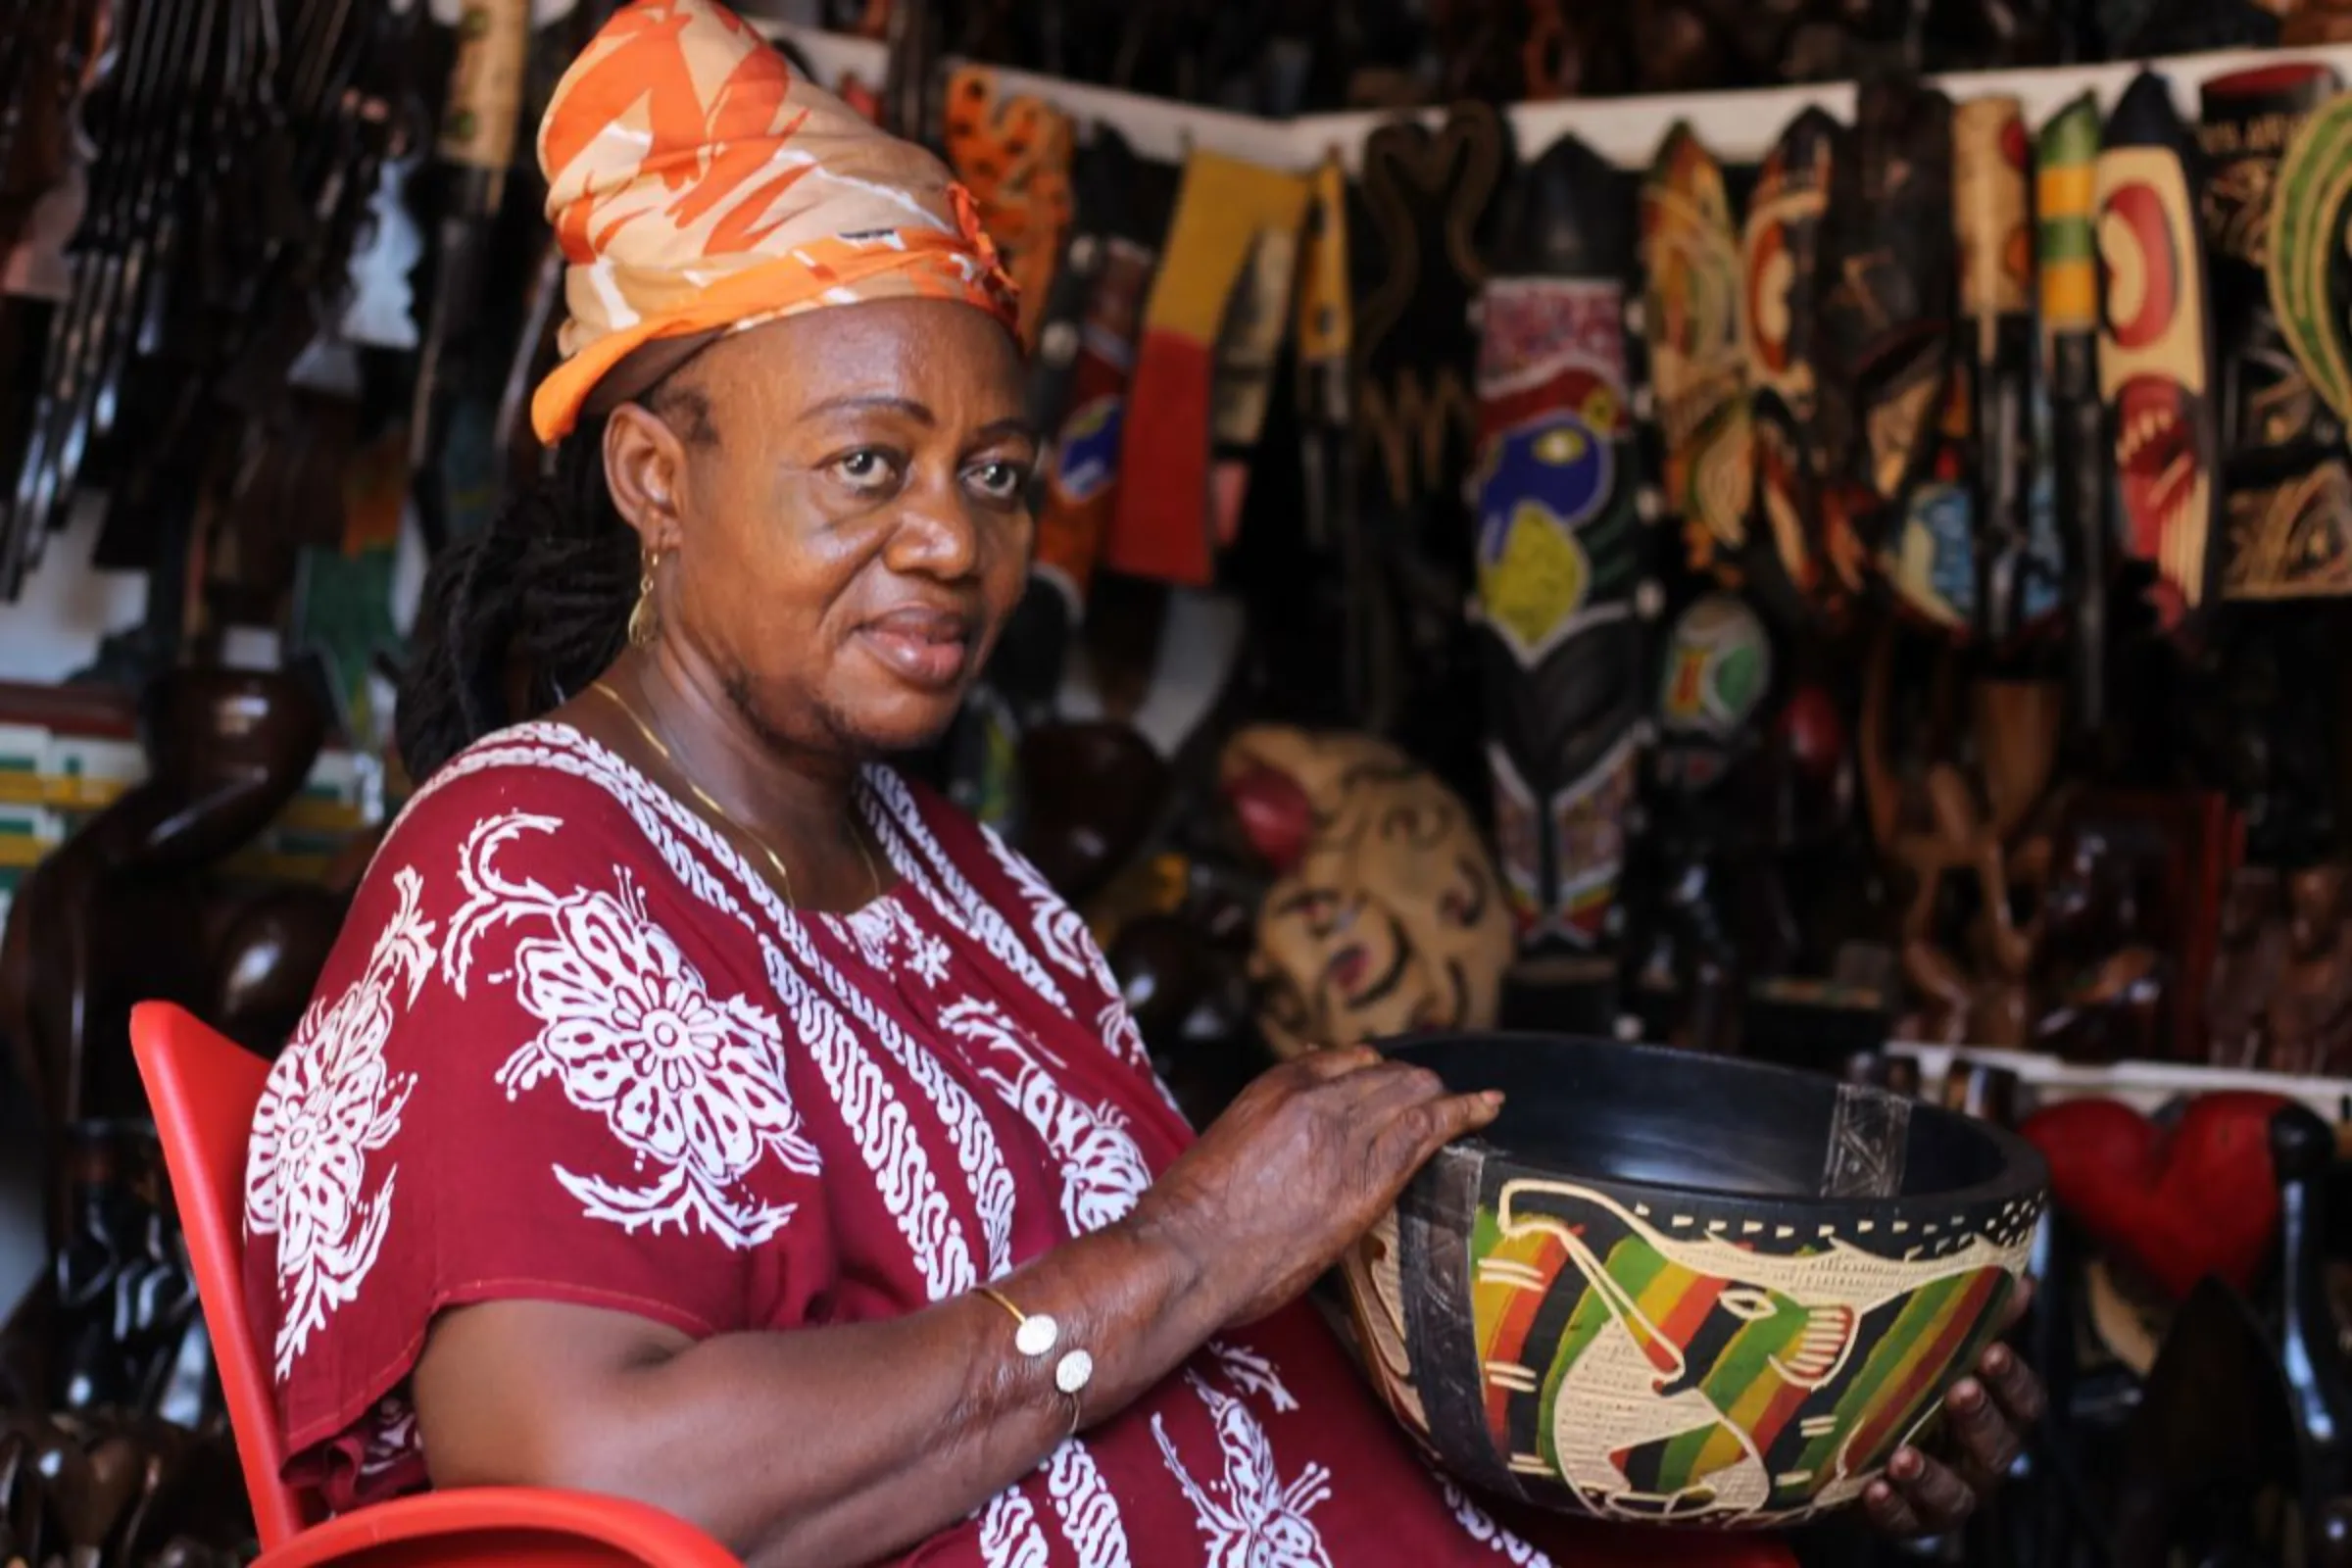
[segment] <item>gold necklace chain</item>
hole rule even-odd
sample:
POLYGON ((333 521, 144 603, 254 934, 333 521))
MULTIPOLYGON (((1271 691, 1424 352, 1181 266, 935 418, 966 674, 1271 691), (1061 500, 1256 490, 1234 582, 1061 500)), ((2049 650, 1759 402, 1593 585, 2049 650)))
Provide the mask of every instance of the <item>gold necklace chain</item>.
MULTIPOLYGON (((678 763, 670 748, 616 689, 600 677, 591 686, 616 705, 706 810, 749 839, 761 850, 781 880, 786 904, 797 906, 789 872, 782 858, 764 837, 744 824, 703 789, 678 763)), ((878 866, 853 822, 847 822, 850 834, 866 865, 876 901, 883 896, 878 866)))

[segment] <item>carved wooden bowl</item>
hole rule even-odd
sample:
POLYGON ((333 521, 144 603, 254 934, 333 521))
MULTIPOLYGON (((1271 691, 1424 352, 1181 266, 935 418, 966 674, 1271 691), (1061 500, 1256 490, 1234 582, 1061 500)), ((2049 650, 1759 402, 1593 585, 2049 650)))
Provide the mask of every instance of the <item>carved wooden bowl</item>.
POLYGON ((2043 1163, 2023 1140, 1988 1124, 1862 1085, 1723 1057, 1558 1036, 1421 1036, 1386 1047, 1391 1055, 1431 1067, 1458 1090, 1501 1089, 1509 1098, 1496 1124, 1443 1151, 1345 1262, 1366 1371, 1397 1417, 1455 1477, 1500 1496, 1605 1519, 1773 1529, 1854 1501, 1988 1341, 2027 1259, 2047 1196, 2043 1163))

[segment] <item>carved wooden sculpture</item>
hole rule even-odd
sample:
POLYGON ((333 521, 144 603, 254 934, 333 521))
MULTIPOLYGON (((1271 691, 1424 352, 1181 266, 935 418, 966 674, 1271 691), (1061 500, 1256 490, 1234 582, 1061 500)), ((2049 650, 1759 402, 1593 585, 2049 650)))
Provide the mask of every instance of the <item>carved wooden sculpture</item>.
POLYGON ((160 680, 143 701, 150 776, 95 817, 36 868, 12 905, 0 973, 0 1030, 27 1054, 26 1081, 36 1087, 51 1124, 141 1113, 145 1104, 122 1032, 129 1004, 146 996, 180 995, 193 1002, 209 985, 193 873, 234 851, 270 822, 303 783, 321 743, 323 723, 302 685, 291 677, 218 670, 180 670, 160 680))
POLYGON ((2041 915, 2021 913, 2017 894, 2036 893, 2049 878, 2052 845, 2034 821, 2054 767, 2064 700, 2057 686, 2032 681, 1979 681, 1969 689, 1972 769, 1952 760, 1933 760, 1915 779, 1905 780, 1897 770, 1890 740, 1893 639, 1888 633, 1872 656, 1866 681, 1859 756, 1874 839, 1905 881, 1909 899, 1900 926, 1902 971, 1923 1004, 1902 1037, 2009 1046, 2026 1044, 2034 1021, 2030 988, 2041 915), (1951 930, 1944 906, 1947 880, 1972 879, 1977 894, 1975 914, 1963 932, 1951 930))
POLYGON ((1742 326, 1747 381, 1752 393, 1752 438, 1756 465, 1749 537, 1759 540, 1749 573, 1761 600, 1785 620, 1796 619, 1815 594, 1826 592, 1831 567, 1817 547, 1811 520, 1818 514, 1807 441, 1818 409, 1817 343, 1813 283, 1838 126, 1818 108, 1805 110, 1784 132, 1763 165, 1749 202, 1741 239, 1742 326))
POLYGON ((2226 902, 2225 943, 2208 995, 2207 1021, 2215 1061, 2280 1072, 2339 1075, 2352 1070, 2352 908, 2347 908, 2345 868, 2334 864, 2320 864, 2283 872, 2250 865, 2234 873, 2226 902))
POLYGON ((1358 735, 1314 735, 1289 728, 1255 726, 1232 737, 1218 765, 1226 795, 1245 812, 1282 812, 1303 826, 1283 872, 1264 897, 1250 970, 1260 992, 1259 1027, 1281 1056, 1425 1029, 1477 1028, 1492 1024, 1512 945, 1511 922, 1498 880, 1466 806, 1437 780, 1391 746, 1358 735))
POLYGON ((1636 784, 1642 642, 1632 600, 1639 579, 1638 443, 1630 407, 1623 285, 1633 256, 1631 225, 1610 168, 1581 142, 1566 137, 1523 172, 1481 308, 1481 450, 1476 470, 1478 584, 1496 822, 1505 879, 1527 952, 1598 947, 1624 860, 1624 816, 1636 784))
POLYGON ((1866 566, 1893 534, 1901 505, 1935 451, 1951 364, 1955 254, 1952 225, 1951 105, 1944 95, 1906 79, 1878 78, 1861 87, 1854 127, 1841 139, 1835 159, 1815 275, 1821 396, 1812 452, 1820 485, 1820 527, 1833 591, 1848 602, 1864 587, 1866 566))
POLYGON ((2336 73, 2321 65, 2288 65, 2217 76, 2202 87, 2200 214, 2210 260, 2220 372, 2225 527, 2221 590, 2228 598, 2274 599, 2352 592, 2352 471, 2343 453, 2343 423, 2316 388, 2281 332, 2268 289, 2272 249, 2283 236, 2290 249, 2279 268, 2290 275, 2313 265, 2304 249, 2324 236, 2308 227, 2288 237, 2273 233, 2280 164, 2296 134, 2338 85, 2336 73))
POLYGON ((2102 301, 2098 374, 2110 451, 2121 474, 2122 541, 2126 555, 2154 571, 2149 598, 2166 632, 2185 631, 2213 599, 2220 554, 2215 545, 2221 457, 2218 379, 2204 245, 2195 206, 2194 150, 2162 76, 2143 72, 2126 92, 2106 125, 2096 169, 2102 301))
POLYGON ((2189 985, 2195 957, 2177 937, 2192 922, 2191 897, 2165 873, 2187 858, 2174 857, 2161 828, 2094 794, 2070 799, 2049 844, 2047 874, 2039 887, 2027 978, 2027 1043, 2071 1060, 2099 1062, 2159 1057, 2168 1023, 2166 1004, 2189 985))
POLYGON ((1649 384, 1662 440, 1666 504, 1683 521, 1690 565, 1732 585, 1739 582, 1754 487, 1754 454, 1748 403, 1740 239, 1721 167, 1687 124, 1678 123, 1667 135, 1641 189, 1642 321, 1648 347, 1649 384))
POLYGON ((2065 565, 2065 597, 2072 622, 2070 682, 2077 723, 2093 734, 2104 725, 2108 577, 2112 553, 2111 499, 2098 379, 2099 286, 2095 182, 2100 124, 2095 97, 2085 93, 2052 118, 2037 138, 2035 149, 2036 257, 2041 393, 2046 410, 2046 478, 2054 526, 2065 565))

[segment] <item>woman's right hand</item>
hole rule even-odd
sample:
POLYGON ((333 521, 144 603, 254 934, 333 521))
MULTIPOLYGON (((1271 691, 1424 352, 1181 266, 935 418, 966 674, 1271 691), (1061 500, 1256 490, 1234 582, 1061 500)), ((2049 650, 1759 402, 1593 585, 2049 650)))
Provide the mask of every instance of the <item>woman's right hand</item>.
POLYGON ((1389 1061, 1367 1048, 1314 1052, 1258 1077, 1147 1193, 1132 1217, 1136 1226, 1183 1250, 1198 1269, 1201 1285, 1228 1298, 1227 1324, 1254 1322, 1298 1297, 1388 1209, 1416 1171, 1446 1144, 1492 1123, 1503 1102, 1498 1093, 1453 1095, 1429 1069, 1389 1061))

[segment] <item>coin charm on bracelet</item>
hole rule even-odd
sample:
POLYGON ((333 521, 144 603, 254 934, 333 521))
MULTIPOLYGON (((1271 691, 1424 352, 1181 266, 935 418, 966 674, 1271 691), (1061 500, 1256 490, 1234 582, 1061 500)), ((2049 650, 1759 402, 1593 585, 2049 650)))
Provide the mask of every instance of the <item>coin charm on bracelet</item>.
POLYGON ((1055 1367, 1054 1380, 1056 1388, 1060 1393, 1074 1397, 1089 1385, 1093 1370, 1092 1356, 1085 1349, 1073 1349, 1061 1358, 1055 1367))
POLYGON ((1017 1325, 1014 1340, 1016 1349, 1026 1357, 1035 1358, 1045 1355, 1053 1349, 1058 1342, 1058 1323, 1050 1315, 1037 1314, 1024 1317, 1017 1325))

